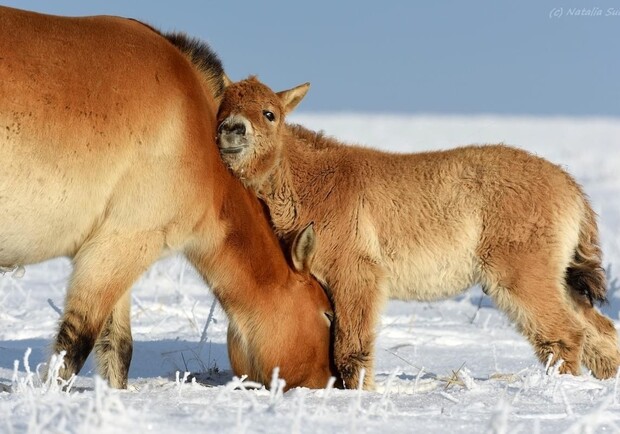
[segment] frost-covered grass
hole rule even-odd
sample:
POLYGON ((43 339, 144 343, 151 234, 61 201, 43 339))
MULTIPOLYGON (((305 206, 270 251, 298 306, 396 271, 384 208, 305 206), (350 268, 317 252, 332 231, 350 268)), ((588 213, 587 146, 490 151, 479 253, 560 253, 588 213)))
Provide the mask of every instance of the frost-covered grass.
MULTIPOLYGON (((69 261, 62 259, 27 267, 23 278, 0 277, 0 433, 95 432, 297 432, 484 432, 507 433, 568 432, 620 432, 620 386, 617 378, 600 382, 586 373, 580 377, 562 376, 538 363, 529 345, 478 287, 458 298, 434 303, 389 302, 378 330, 376 376, 379 387, 377 392, 296 389, 283 394, 281 381, 275 376, 271 391, 252 389, 247 381, 232 377, 226 353, 226 317, 202 282, 182 258, 174 257, 157 262, 138 282, 133 293, 132 321, 135 346, 128 391, 112 390, 94 375, 91 361, 66 392, 53 383, 40 382, 36 365, 46 360, 47 348, 55 331, 70 269, 69 261)), ((402 152, 447 148, 460 144, 502 142, 518 145, 566 167, 582 183, 600 217, 602 243, 610 281, 610 303, 602 309, 618 323, 620 308, 620 176, 620 120, 465 117, 334 115, 299 115, 293 120, 351 141, 402 152)))

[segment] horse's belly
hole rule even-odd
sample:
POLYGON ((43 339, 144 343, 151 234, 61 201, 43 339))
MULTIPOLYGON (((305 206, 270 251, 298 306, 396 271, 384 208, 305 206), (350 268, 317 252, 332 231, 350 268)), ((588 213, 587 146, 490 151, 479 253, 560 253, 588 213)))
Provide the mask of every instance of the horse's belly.
POLYGON ((106 201, 106 187, 103 176, 100 186, 91 182, 77 173, 65 172, 60 177, 31 162, 27 171, 12 170, 9 163, 14 160, 8 160, 0 179, 0 266, 21 265, 38 262, 58 256, 72 255, 92 230, 105 211, 106 201))
POLYGON ((407 300, 433 300, 451 297, 459 294, 478 281, 479 277, 479 265, 476 254, 477 238, 473 233, 464 233, 457 239, 419 245, 402 246, 397 253, 384 257, 384 265, 387 272, 386 288, 389 298, 407 300))
POLYGON ((68 206, 58 207, 50 210, 44 206, 37 206, 37 202, 30 202, 27 207, 11 208, 0 220, 0 266, 23 265, 33 263, 60 256, 70 256, 74 254, 92 230, 97 220, 97 212, 92 209, 68 206))

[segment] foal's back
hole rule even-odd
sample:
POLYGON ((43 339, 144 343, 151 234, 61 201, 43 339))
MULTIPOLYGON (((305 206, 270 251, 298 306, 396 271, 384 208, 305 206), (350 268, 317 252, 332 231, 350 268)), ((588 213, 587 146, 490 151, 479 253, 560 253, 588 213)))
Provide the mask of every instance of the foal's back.
MULTIPOLYGON (((407 154, 385 152, 363 147, 345 145, 299 126, 291 126, 283 152, 290 164, 293 181, 301 195, 299 211, 305 219, 313 219, 320 222, 331 221, 333 237, 324 236, 323 251, 334 250, 345 240, 355 245, 374 261, 383 263, 387 272, 384 283, 391 298, 429 300, 456 295, 476 283, 491 284, 480 258, 497 244, 499 235, 508 242, 528 243, 527 250, 542 248, 541 243, 553 243, 564 264, 570 260, 580 230, 579 225, 589 208, 579 187, 569 175, 558 166, 525 151, 502 145, 468 146, 444 151, 407 154), (532 237, 541 219, 549 223, 541 237, 532 237), (346 221, 354 215, 359 230, 351 231, 346 221)), ((331 258, 319 256, 316 267, 328 267, 331 258)))
POLYGON ((383 245, 382 254, 395 272, 388 279, 392 296, 421 299, 451 296, 476 283, 492 285, 494 279, 484 274, 486 257, 495 253, 503 242, 524 253, 544 249, 555 250, 559 263, 566 264, 572 259, 582 221, 588 219, 591 211, 579 187, 569 175, 558 166, 524 151, 502 145, 482 146, 469 146, 446 151, 404 155, 360 152, 373 170, 363 176, 364 190, 357 191, 360 196, 368 196, 367 209, 383 245), (407 215, 406 219, 391 217, 395 215, 407 215), (420 276, 414 272, 419 267, 420 276), (402 260, 401 268, 396 262, 402 260))

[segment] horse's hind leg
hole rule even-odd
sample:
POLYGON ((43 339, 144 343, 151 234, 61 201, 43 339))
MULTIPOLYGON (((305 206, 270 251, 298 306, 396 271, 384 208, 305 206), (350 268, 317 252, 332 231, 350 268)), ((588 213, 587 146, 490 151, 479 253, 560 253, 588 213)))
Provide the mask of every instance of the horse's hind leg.
POLYGON ((554 278, 545 276, 551 269, 534 265, 528 266, 521 266, 510 265, 503 268, 504 272, 495 274, 502 277, 496 280, 496 285, 489 285, 489 293, 499 307, 506 312, 533 346, 537 356, 543 364, 548 363, 550 357, 552 366, 560 360, 563 361, 559 368, 560 373, 580 374, 584 337, 584 327, 577 314, 568 301, 566 291, 560 277, 554 278))
POLYGON ((160 254, 162 246, 161 236, 153 232, 134 234, 98 233, 80 249, 74 259, 74 270, 65 305, 65 309, 53 349, 56 354, 66 350, 63 368, 60 373, 61 378, 67 379, 73 374, 79 372, 116 304, 139 276, 160 254))
POLYGON ((585 336, 583 360, 584 365, 590 370, 594 376, 600 379, 610 378, 616 375, 620 364, 620 353, 618 350, 618 336, 614 325, 612 321, 597 311, 583 295, 572 291, 572 295, 577 305, 577 308, 583 317, 585 325, 585 336))
POLYGON ((133 343, 131 333, 130 319, 131 297, 131 291, 127 290, 114 307, 107 320, 100 334, 95 343, 95 349, 97 360, 98 370, 101 377, 107 379, 111 387, 123 389, 127 387, 128 373, 133 351, 133 343))
POLYGON ((615 376, 620 364, 620 354, 618 350, 618 339, 615 327, 611 320, 598 312, 593 305, 594 300, 605 301, 606 289, 606 280, 604 272, 601 266, 601 254, 598 246, 595 226, 590 226, 591 236, 582 236, 574 257, 566 271, 566 284, 574 305, 585 326, 585 336, 583 361, 585 366, 590 369, 595 377, 603 379, 615 376))

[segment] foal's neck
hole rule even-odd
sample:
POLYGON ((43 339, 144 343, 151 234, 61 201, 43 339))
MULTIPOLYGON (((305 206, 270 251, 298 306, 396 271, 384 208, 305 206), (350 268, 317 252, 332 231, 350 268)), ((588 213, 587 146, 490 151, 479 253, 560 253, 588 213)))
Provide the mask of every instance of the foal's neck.
MULTIPOLYGON (((288 234, 295 233, 309 222, 302 222, 300 214, 302 205, 300 199, 294 180, 294 173, 292 169, 294 166, 290 161, 296 151, 293 149, 288 149, 282 156, 280 161, 275 166, 263 184, 259 186, 256 192, 259 198, 264 201, 269 209, 271 218, 276 235, 281 239, 286 239, 288 234)), ((288 142, 285 146, 289 146, 288 142)), ((294 147, 291 142, 291 147, 294 147)))
POLYGON ((283 151, 280 159, 266 178, 265 182, 257 188, 257 194, 268 206, 275 231, 279 238, 288 239, 316 218, 321 218, 317 214, 317 210, 321 207, 322 201, 328 199, 337 182, 336 178, 339 171, 337 164, 341 156, 342 148, 334 141, 325 139, 321 133, 316 133, 296 125, 287 125, 281 138, 283 151))

